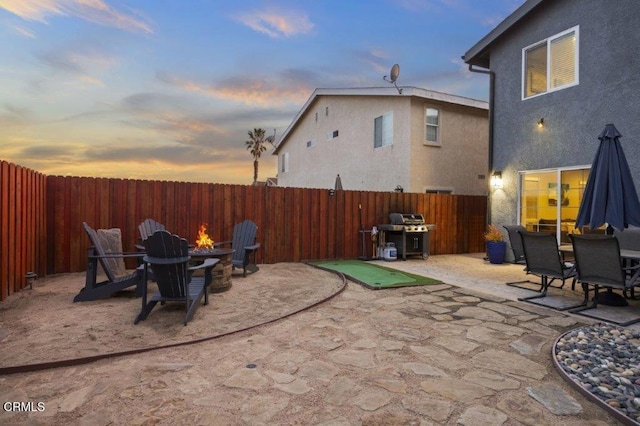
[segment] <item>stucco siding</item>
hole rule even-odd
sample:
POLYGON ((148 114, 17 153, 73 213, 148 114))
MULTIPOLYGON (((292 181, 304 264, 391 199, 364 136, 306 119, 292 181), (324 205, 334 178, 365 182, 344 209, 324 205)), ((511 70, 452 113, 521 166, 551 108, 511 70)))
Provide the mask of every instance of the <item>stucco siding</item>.
POLYGON ((451 189, 454 194, 477 195, 486 195, 488 186, 486 178, 488 161, 488 112, 458 105, 416 99, 412 100, 412 150, 410 166, 411 192, 423 192, 427 189, 451 189), (440 113, 440 146, 426 144, 425 107, 438 109, 440 113), (484 179, 477 177, 482 175, 484 179))
POLYGON ((636 29, 640 16, 640 3, 636 0, 560 0, 545 2, 491 46, 491 69, 495 74, 494 169, 503 171, 504 188, 495 192, 492 198, 492 218, 495 223, 517 223, 517 185, 518 171, 585 165, 591 164, 599 142, 597 137, 607 123, 613 123, 623 135, 622 142, 637 185, 640 180, 640 119, 640 61, 637 50, 640 45, 640 33, 636 29), (574 86, 528 99, 522 100, 522 49, 575 26, 579 26, 579 84, 574 86), (544 127, 538 129, 536 122, 544 117, 544 127))
POLYGON ((392 191, 396 185, 408 186, 408 168, 405 160, 409 154, 409 127, 408 123, 409 99, 400 97, 320 96, 299 121, 298 125, 288 137, 286 145, 281 148, 280 154, 289 152, 289 171, 283 174, 279 163, 278 182, 279 186, 291 186, 315 188, 333 188, 336 175, 340 174, 345 189, 367 189, 377 191, 392 191), (388 112, 393 112, 393 145, 374 149, 374 119, 388 112), (326 134, 335 130, 339 131, 339 137, 327 141, 326 134), (308 140, 315 140, 315 146, 308 149, 306 145, 308 140), (317 111, 319 121, 314 120, 317 111))

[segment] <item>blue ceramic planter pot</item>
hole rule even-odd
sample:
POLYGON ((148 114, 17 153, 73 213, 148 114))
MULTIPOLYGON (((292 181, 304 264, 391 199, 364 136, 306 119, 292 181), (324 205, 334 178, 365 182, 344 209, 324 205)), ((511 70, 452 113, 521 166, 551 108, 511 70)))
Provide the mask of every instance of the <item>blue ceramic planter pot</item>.
POLYGON ((487 253, 490 263, 495 264, 502 264, 504 261, 506 250, 506 242, 494 242, 488 241, 486 244, 487 249, 487 253))

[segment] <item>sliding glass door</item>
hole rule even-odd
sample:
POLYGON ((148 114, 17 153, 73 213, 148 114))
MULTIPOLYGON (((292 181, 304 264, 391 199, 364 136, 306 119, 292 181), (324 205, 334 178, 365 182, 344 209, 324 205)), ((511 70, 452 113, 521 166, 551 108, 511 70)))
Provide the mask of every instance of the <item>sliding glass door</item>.
MULTIPOLYGON (((530 231, 551 233, 556 235, 559 243, 571 243, 568 234, 594 232, 585 227, 578 229, 574 228, 577 215, 590 169, 584 166, 579 168, 549 169, 534 171, 528 171, 520 172, 520 184, 519 211, 520 223, 530 231)), ((602 232, 600 229, 595 232, 602 232)))

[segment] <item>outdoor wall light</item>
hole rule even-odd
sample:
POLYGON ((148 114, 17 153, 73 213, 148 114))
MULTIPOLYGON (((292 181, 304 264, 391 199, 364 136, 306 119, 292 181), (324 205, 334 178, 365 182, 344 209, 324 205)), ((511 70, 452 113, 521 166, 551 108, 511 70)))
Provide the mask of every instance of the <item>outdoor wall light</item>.
POLYGON ((333 196, 335 195, 335 191, 334 189, 330 189, 328 190, 329 196, 333 196))
POLYGON ((503 187, 502 171, 495 171, 492 176, 491 179, 491 186, 494 188, 498 189, 503 187))
POLYGON ((544 126, 544 118, 540 118, 537 123, 537 125, 540 129, 541 128, 544 126))
POLYGON ((403 187, 401 185, 397 185, 395 189, 394 188, 394 192, 399 193, 403 193, 404 191, 403 187))

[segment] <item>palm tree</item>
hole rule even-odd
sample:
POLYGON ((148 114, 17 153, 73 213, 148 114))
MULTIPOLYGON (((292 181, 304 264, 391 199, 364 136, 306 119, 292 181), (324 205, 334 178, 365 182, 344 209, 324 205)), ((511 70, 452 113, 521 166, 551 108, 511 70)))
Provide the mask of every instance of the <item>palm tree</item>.
POLYGON ((264 145, 267 141, 265 138, 265 130, 261 128, 254 128, 254 131, 248 131, 249 138, 246 142, 247 149, 249 150, 254 159, 254 183, 257 182, 258 176, 258 161, 261 155, 268 148, 264 145))

